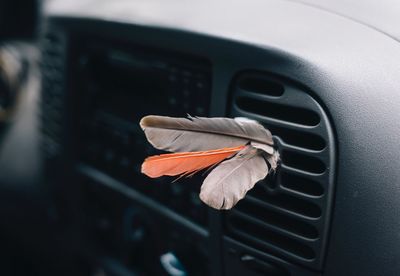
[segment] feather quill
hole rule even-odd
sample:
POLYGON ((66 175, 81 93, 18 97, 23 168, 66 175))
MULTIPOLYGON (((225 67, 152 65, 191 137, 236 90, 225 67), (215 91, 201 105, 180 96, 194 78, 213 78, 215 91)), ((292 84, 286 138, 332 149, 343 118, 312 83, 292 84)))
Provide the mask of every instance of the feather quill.
POLYGON ((211 171, 205 179, 201 187, 200 199, 209 206, 216 209, 230 209, 252 189, 257 182, 265 178, 269 172, 276 169, 279 159, 279 154, 274 145, 271 133, 256 121, 245 118, 211 118, 199 117, 177 118, 151 115, 141 119, 140 124, 149 142, 156 148, 176 153, 158 155, 147 158, 142 165, 142 172, 150 177, 158 177, 164 175, 190 176, 199 171, 207 168, 211 171))

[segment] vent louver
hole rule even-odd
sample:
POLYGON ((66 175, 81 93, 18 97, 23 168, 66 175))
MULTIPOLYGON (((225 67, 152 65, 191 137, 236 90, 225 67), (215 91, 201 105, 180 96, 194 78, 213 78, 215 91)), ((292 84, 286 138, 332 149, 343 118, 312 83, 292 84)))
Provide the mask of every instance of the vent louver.
POLYGON ((41 60, 42 82, 41 107, 41 122, 42 144, 43 150, 46 158, 51 159, 59 154, 60 149, 63 114, 64 101, 63 97, 64 93, 64 82, 65 74, 64 70, 65 38, 54 31, 48 31, 41 41, 41 47, 42 51, 41 60))
POLYGON ((334 140, 330 123, 326 114, 318 102, 302 88, 289 81, 273 76, 251 72, 247 72, 239 75, 233 82, 231 94, 231 105, 230 116, 235 117, 241 116, 256 119, 270 129, 273 134, 282 157, 282 163, 276 174, 257 184, 242 201, 225 216, 225 230, 227 235, 242 243, 267 253, 275 255, 313 269, 321 269, 323 260, 333 192, 334 154, 334 140))

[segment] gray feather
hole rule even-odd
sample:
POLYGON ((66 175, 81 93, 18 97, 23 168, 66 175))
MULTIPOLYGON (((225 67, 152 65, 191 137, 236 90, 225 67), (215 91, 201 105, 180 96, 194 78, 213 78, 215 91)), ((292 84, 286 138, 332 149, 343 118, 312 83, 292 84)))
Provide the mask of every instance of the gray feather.
POLYGON ((271 154, 264 154, 265 158, 266 158, 268 163, 270 166, 270 170, 275 171, 278 165, 280 159, 280 155, 278 151, 277 150, 273 150, 275 151, 270 155, 271 154))
POLYGON ((178 118, 150 115, 141 119, 140 124, 145 133, 147 139, 155 148, 173 152, 184 152, 209 150, 244 145, 251 141, 261 144, 272 146, 273 142, 271 133, 256 121, 250 120, 223 118, 210 118, 198 117, 178 118))
POLYGON ((263 179, 267 176, 269 169, 266 161, 257 149, 248 146, 232 158, 223 162, 208 174, 201 187, 200 198, 204 203, 215 209, 231 209, 237 202, 243 198, 250 189, 252 189, 257 182, 263 179))
POLYGON ((273 146, 266 144, 264 144, 252 141, 251 144, 252 147, 259 149, 270 155, 272 155, 273 154, 275 150, 274 150, 273 146))

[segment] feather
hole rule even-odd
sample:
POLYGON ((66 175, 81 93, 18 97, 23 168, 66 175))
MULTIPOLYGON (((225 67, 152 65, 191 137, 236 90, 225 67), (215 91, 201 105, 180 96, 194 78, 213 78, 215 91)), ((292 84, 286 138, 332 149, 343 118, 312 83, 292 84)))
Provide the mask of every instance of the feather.
POLYGON ((147 139, 155 148, 172 152, 182 152, 201 151, 240 146, 252 141, 262 144, 272 146, 273 142, 271 133, 256 121, 250 120, 223 118, 209 118, 199 117, 177 118, 151 115, 145 117, 140 121, 140 125, 144 131, 147 139))
POLYGON ((279 162, 279 152, 275 149, 271 133, 257 122, 246 118, 210 118, 198 117, 178 118, 150 115, 141 119, 140 124, 148 140, 155 148, 173 152, 173 154, 164 154, 147 158, 142 165, 142 172, 151 177, 158 177, 164 175, 190 176, 201 170, 208 168, 210 172, 201 186, 200 199, 206 204, 215 209, 230 209, 240 200, 245 197, 246 193, 259 181, 265 178, 269 172, 275 170, 279 162))
POLYGON ((204 169, 219 163, 225 159, 230 157, 246 147, 243 145, 238 147, 196 152, 191 152, 167 154, 152 156, 145 159, 141 169, 142 173, 152 178, 156 178, 165 175, 171 176, 184 175, 182 176, 190 175, 204 169))
POLYGON ((273 146, 266 144, 264 144, 252 141, 251 144, 252 147, 259 149, 271 155, 273 154, 275 150, 274 150, 273 146))
POLYGON ((221 163, 208 175, 201 186, 200 199, 209 206, 218 209, 231 209, 237 202, 243 198, 249 190, 253 188, 256 183, 266 177, 269 171, 267 163, 263 156, 259 154, 259 150, 252 147, 248 146, 232 158, 221 163))
POLYGON ((265 156, 269 165, 270 165, 270 170, 275 171, 279 163, 280 157, 280 156, 279 152, 275 150, 272 155, 266 154, 265 156))

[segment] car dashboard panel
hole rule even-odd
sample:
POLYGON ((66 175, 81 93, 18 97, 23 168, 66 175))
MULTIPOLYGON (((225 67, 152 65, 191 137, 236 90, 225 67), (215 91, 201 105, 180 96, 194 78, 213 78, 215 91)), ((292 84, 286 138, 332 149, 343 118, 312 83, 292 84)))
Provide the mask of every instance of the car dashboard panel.
MULTIPOLYGON (((356 144, 371 144, 375 124, 367 120, 376 107, 365 103, 365 97, 370 97, 379 105, 399 109, 376 95, 375 89, 399 88, 393 80, 400 72, 390 71, 385 83, 374 82, 368 70, 356 71, 359 78, 351 82, 346 72, 357 69, 360 63, 349 65, 331 58, 335 55, 359 61, 368 66, 374 62, 360 54, 351 51, 376 32, 333 17, 321 21, 337 22, 338 27, 349 25, 348 33, 332 35, 341 40, 348 34, 359 34, 359 41, 346 40, 341 46, 326 46, 329 42, 313 38, 319 45, 302 48, 307 39, 292 38, 299 46, 292 45, 288 24, 280 39, 268 27, 261 38, 257 36, 263 30, 259 25, 253 33, 239 25, 235 38, 223 26, 209 29, 207 20, 194 21, 196 25, 174 25, 167 14, 155 23, 150 15, 114 18, 119 15, 110 8, 102 17, 96 12, 63 14, 55 7, 49 14, 42 40, 43 99, 41 103, 42 136, 47 184, 56 196, 63 198, 58 207, 64 212, 66 225, 72 221, 87 235, 84 246, 94 260, 109 258, 131 271, 151 275, 186 275, 209 275, 335 275, 369 271, 371 264, 364 262, 374 256, 374 251, 359 253, 355 246, 382 230, 377 224, 360 234, 365 224, 354 219, 374 207, 368 199, 357 197, 361 192, 376 193, 378 175, 359 173, 374 165, 384 171, 397 164, 389 162, 369 164, 370 151, 356 144), (150 114, 170 116, 247 117, 258 121, 271 130, 282 159, 279 169, 260 183, 231 211, 216 211, 203 204, 198 197, 202 177, 149 179, 140 173, 141 162, 148 156, 161 153, 147 142, 139 124, 140 118, 150 114), (355 263, 345 268, 342 264, 351 257, 355 263), (310 48, 320 46, 321 57, 310 48), (356 122, 365 126, 357 128, 356 122)), ((394 119, 390 114, 382 112, 376 116, 389 123, 381 128, 390 146, 385 151, 395 147, 393 139, 394 119)), ((399 45, 380 37, 393 56, 400 56, 399 45)), ((381 184, 391 190, 398 173, 387 175, 381 184)), ((392 227, 381 243, 394 248, 392 227)), ((388 197, 385 192, 377 197, 397 206, 394 195, 388 197)), ((316 17, 315 10, 301 10, 300 16, 316 17)), ((282 12, 282 3, 271 1, 277 12, 282 12)), ((383 224, 393 223, 390 211, 383 224)), ((385 60, 388 70, 395 67, 390 60, 385 60)), ((399 103, 400 93, 389 95, 399 103)), ((375 262, 382 265, 388 260, 377 258, 375 262)), ((317 32, 320 26, 311 26, 305 24, 317 32)), ((387 272, 395 271, 395 267, 388 267, 387 272)), ((373 241, 367 248, 376 248, 373 241)), ((138 4, 138 11, 144 8, 138 4)), ((371 152, 378 150, 372 146, 371 152)))
MULTIPOLYGON (((75 44, 87 49, 77 49, 77 59, 72 59, 71 64, 82 64, 82 68, 75 69, 76 76, 71 78, 77 80, 79 87, 76 91, 80 107, 79 116, 81 121, 78 151, 81 155, 80 159, 84 162, 100 169, 128 183, 133 183, 135 188, 144 192, 174 209, 180 206, 181 212, 190 212, 186 215, 201 224, 206 224, 205 209, 200 207, 200 203, 196 195, 199 191, 198 186, 193 184, 199 179, 193 177, 191 183, 179 183, 186 181, 181 180, 175 185, 162 185, 156 180, 152 181, 142 175, 140 171, 141 162, 148 156, 162 153, 148 144, 138 123, 143 116, 150 114, 157 114, 167 116, 184 117, 188 114, 195 114, 199 116, 208 116, 210 99, 211 77, 209 63, 203 60, 192 60, 188 57, 174 57, 174 53, 159 53, 149 50, 142 51, 129 45, 119 48, 117 42, 111 41, 103 46, 97 39, 84 38, 89 41, 87 48, 81 38, 77 38, 75 44), (187 202, 179 202, 180 198, 187 202)), ((175 180, 171 178, 169 182, 175 180)))

